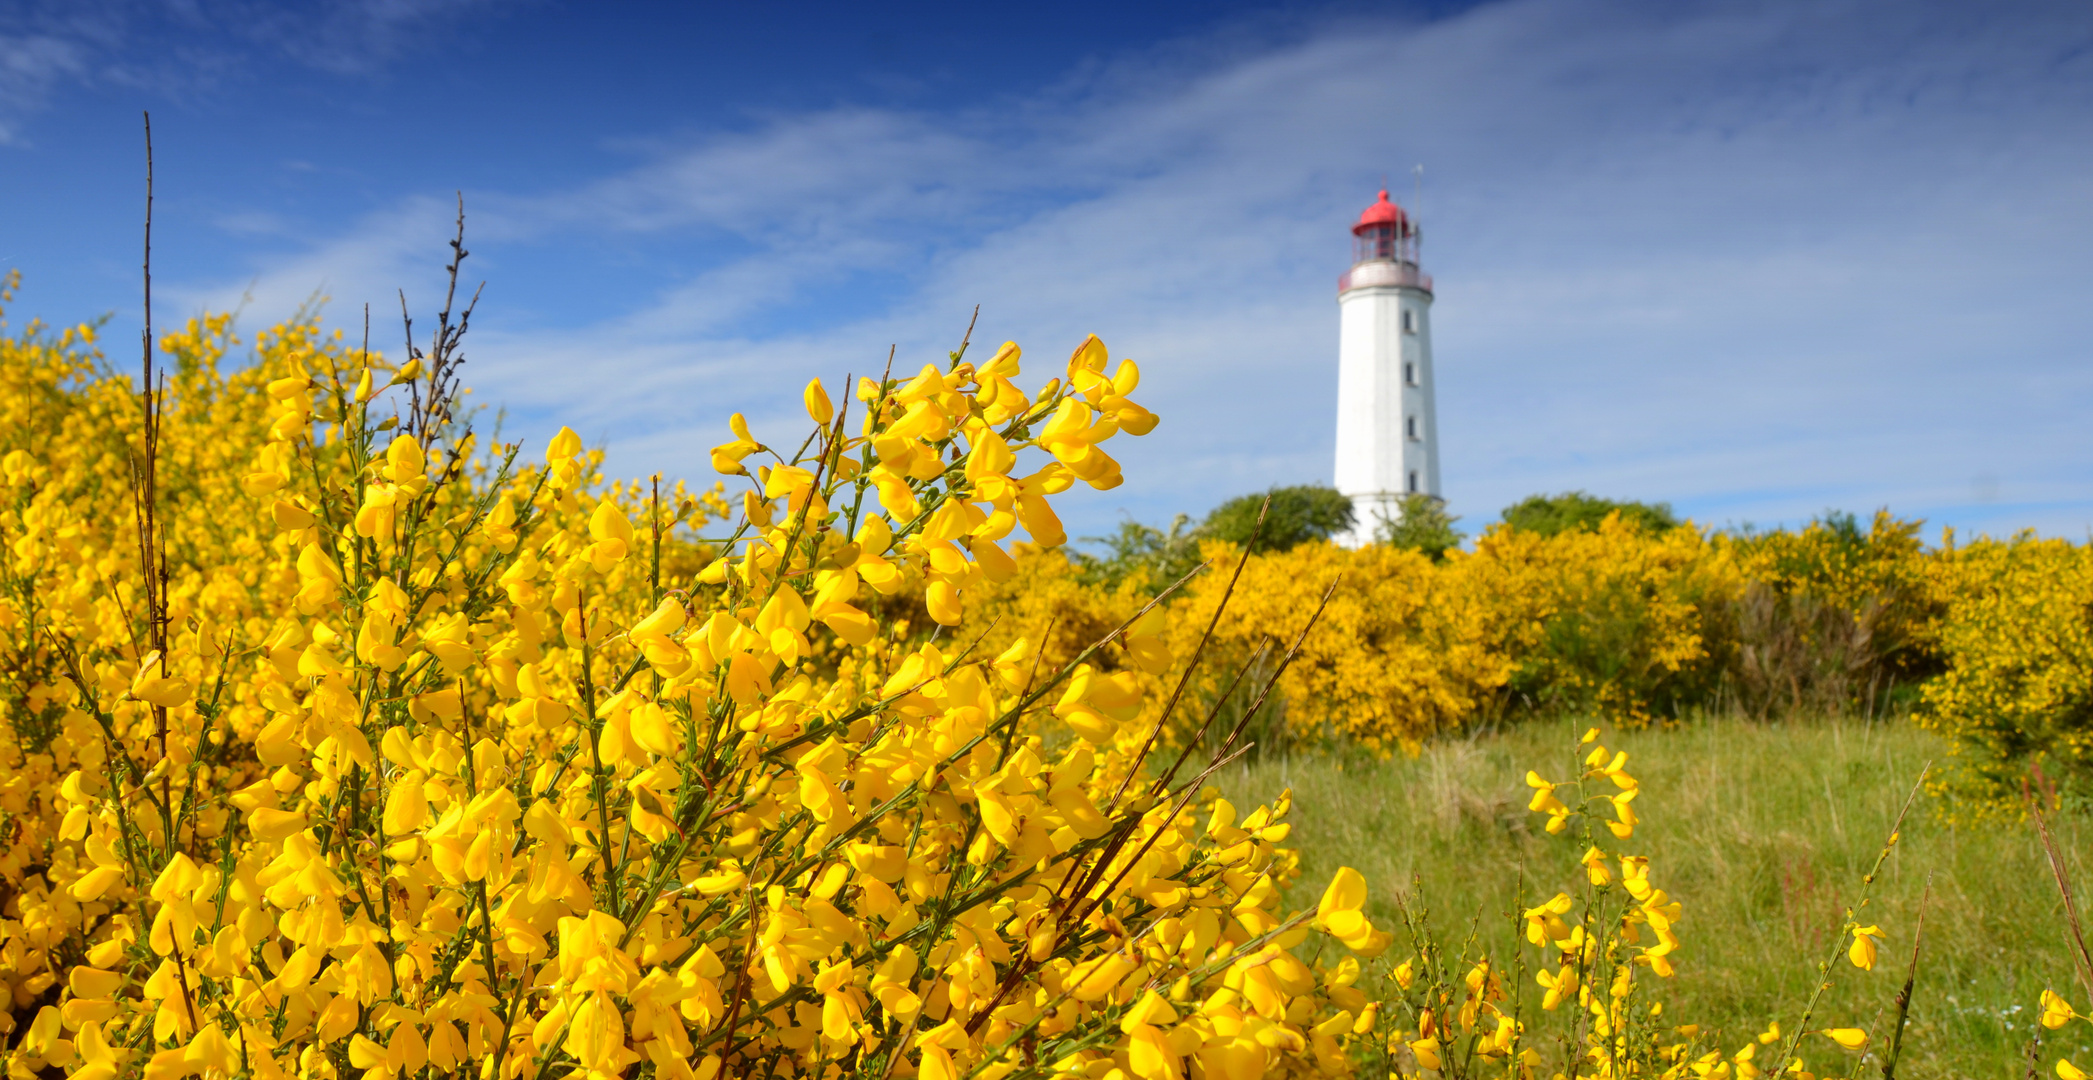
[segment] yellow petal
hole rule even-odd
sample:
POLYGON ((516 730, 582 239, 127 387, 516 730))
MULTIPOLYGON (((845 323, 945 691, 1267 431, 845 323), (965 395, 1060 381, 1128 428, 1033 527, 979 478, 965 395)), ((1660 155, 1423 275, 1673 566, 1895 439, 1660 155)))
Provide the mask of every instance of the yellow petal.
POLYGON ((962 621, 962 610, 956 588, 948 581, 939 579, 931 581, 926 589, 925 600, 926 608, 934 620, 945 626, 956 626, 962 621))
POLYGON ((258 807, 247 817, 250 830, 258 840, 273 841, 281 840, 303 831, 309 824, 306 814, 263 807, 258 807))
POLYGON ((403 836, 422 827, 428 819, 428 804, 424 789, 425 778, 419 770, 412 770, 396 781, 388 797, 382 821, 384 832, 390 836, 403 836))
POLYGON ((72 885, 71 892, 75 899, 84 903, 98 899, 112 887, 124 880, 124 872, 120 867, 98 866, 85 874, 72 885))
POLYGON ((1836 1029, 1826 1029, 1819 1032, 1849 1051, 1857 1052, 1866 1048, 1870 1039, 1866 1032, 1857 1028, 1838 1028, 1836 1029))
POLYGON ((803 396, 806 408, 810 417, 817 425, 828 425, 833 417, 833 406, 819 378, 815 378, 806 385, 803 396))
POLYGON ((382 1066, 386 1059, 385 1049, 360 1034, 352 1036, 349 1048, 349 1057, 351 1065, 360 1069, 369 1069, 382 1066))
POLYGON ((1345 911, 1355 912, 1363 906, 1367 895, 1367 887, 1363 876, 1353 868, 1340 866, 1322 897, 1318 907, 1318 919, 1327 920, 1335 913, 1345 911))

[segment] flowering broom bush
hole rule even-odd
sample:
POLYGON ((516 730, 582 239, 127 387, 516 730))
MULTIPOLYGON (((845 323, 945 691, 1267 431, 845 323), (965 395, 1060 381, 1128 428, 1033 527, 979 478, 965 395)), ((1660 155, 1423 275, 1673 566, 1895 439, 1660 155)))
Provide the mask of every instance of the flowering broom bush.
MULTIPOLYGON (((1107 442, 1158 423, 1132 399, 1140 374, 1091 337, 1038 392, 1019 390, 1020 349, 855 382, 840 406, 818 380, 803 391, 810 431, 772 444, 736 416, 709 463, 735 487, 605 483, 598 456, 563 428, 538 462, 475 438, 457 385, 465 321, 445 310, 431 345, 390 362, 298 322, 259 335, 249 364, 227 371, 231 320, 209 316, 158 342, 172 370, 137 385, 100 359, 91 328, 0 335, 0 973, 11 996, 1 1052, 14 1078, 674 1078, 827 1076, 1239 1080, 1268 1075, 1807 1077, 1806 1047, 1863 1053, 1867 1032, 1800 1021, 1740 1037, 1666 1016, 1654 988, 1681 963, 1682 907, 1634 844, 1640 783, 1587 732, 1561 782, 1531 772, 1532 810, 1571 845, 1512 911, 1527 945, 1510 957, 1444 938, 1415 894, 1396 899, 1408 957, 1367 917, 1367 882, 1340 869, 1313 909, 1289 910, 1288 797, 1243 813, 1204 783, 1243 747, 1257 704, 1216 729, 1233 686, 1256 704, 1287 696, 1287 722, 1381 746, 1406 746, 1490 712, 1520 677, 1638 721, 1705 680, 1748 557, 1689 528, 1634 540, 1615 528, 1542 539, 1501 533, 1438 566, 1410 552, 1312 545, 1265 557, 1214 544, 1183 594, 1083 586, 1059 554, 1054 497, 1120 482, 1107 442)), ((2070 589, 2031 613, 2000 605, 2030 560, 1976 545, 1951 565, 1967 635, 1943 634, 1969 689, 1936 700, 1943 713, 2010 674, 1985 651, 2005 635, 2070 623, 2070 589)), ((1870 874, 1821 973, 1874 966, 1883 930, 1865 918, 1870 874)), ((2050 994, 2045 1024, 2077 1016, 2050 994)), ((1807 536, 1782 557, 1816 559, 1807 536)))
MULTIPOLYGON (((1414 751, 1426 740, 1539 704, 1601 712, 1630 725, 1668 717, 1706 698, 1719 677, 1729 610, 1743 583, 1730 552, 1689 525, 1652 536, 1613 517, 1597 531, 1575 530, 1552 536, 1498 529, 1484 535, 1474 552, 1450 551, 1441 563, 1414 551, 1376 544, 1352 551, 1321 541, 1248 557, 1239 582, 1216 572, 1195 577, 1148 620, 1163 633, 1170 653, 1187 654, 1206 639, 1215 662, 1194 677, 1194 690, 1205 701, 1223 697, 1242 669, 1269 666, 1299 636, 1299 653, 1280 676, 1284 732, 1302 742, 1331 739, 1381 752, 1414 751)), ((1079 582, 1079 571, 1056 553, 1019 553, 1019 580, 983 590, 978 608, 1008 635, 1043 626, 1090 626, 1139 607, 1141 580, 1100 587, 1079 582)), ((1210 567, 1232 565, 1242 553, 1232 545, 1209 540, 1203 548, 1210 567)), ((1195 715, 1169 727, 1180 743, 1199 725, 1195 715)), ((1128 686, 1157 677, 1129 670, 1128 686)), ((1081 639, 1060 635, 1061 650, 1081 639)))
POLYGON ((1975 797, 1970 806, 2020 811, 2029 760, 2040 765, 2079 809, 2093 794, 2093 618, 2093 546, 2022 536, 2006 541, 1981 540, 1964 546, 1948 545, 1928 567, 1944 609, 1936 634, 1945 670, 1924 684, 1919 721, 1957 740, 1960 766, 1943 779, 1961 794, 1975 797))
MULTIPOLYGON (((1307 543, 1285 552, 1251 557, 1236 595, 1228 595, 1218 575, 1193 582, 1191 596, 1173 612, 1173 648, 1188 651, 1223 606, 1228 612, 1213 634, 1216 657, 1225 658, 1200 681, 1208 695, 1222 693, 1225 678, 1262 654, 1270 662, 1299 636, 1301 650, 1278 684, 1285 693, 1284 723, 1303 738, 1334 738, 1386 753, 1399 747, 1413 753, 1425 738, 1458 731, 1487 707, 1514 670, 1493 622, 1494 609, 1419 552, 1377 544, 1352 552, 1328 543, 1307 543)), ((1234 553, 1228 546, 1210 542, 1208 556, 1222 562, 1234 553)))
POLYGON ((1897 519, 1880 510, 1865 532, 1851 515, 1828 514, 1795 531, 1784 530, 1725 538, 1747 581, 1727 635, 1731 693, 1739 706, 1749 713, 1861 711, 1871 716, 1916 699, 1919 685, 1938 670, 1939 593, 1928 577, 1937 555, 1926 552, 1918 538, 1921 522, 1897 519))
POLYGON ((91 332, 30 328, 0 344, 6 674, 0 970, 12 992, 11 1075, 274 1077, 827 1076, 1228 1078, 1343 1073, 1365 1027, 1352 980, 1389 939, 1366 919, 1359 875, 1341 872, 1315 910, 1284 911, 1286 802, 1241 813, 1200 793, 1210 760, 1169 759, 1104 660, 1125 653, 1179 666, 1153 623, 1135 623, 1068 664, 1049 666, 1021 642, 991 655, 970 642, 963 598, 1015 568, 1002 543, 1019 525, 1046 544, 1061 539, 1050 499, 1078 482, 1106 489, 1120 474, 1102 443, 1157 423, 1131 397, 1140 376, 1091 337, 1041 390, 1019 390, 1020 350, 855 384, 842 404, 810 383, 804 438, 761 437, 737 416, 711 462, 741 488, 701 493, 602 483, 597 458, 563 429, 538 463, 478 440, 458 406, 459 322, 445 310, 432 345, 391 362, 296 323, 260 335, 250 364, 228 372, 229 320, 214 316, 158 342, 173 370, 138 386, 99 359, 91 332), (915 591, 942 635, 905 637, 867 615, 874 596, 915 591), (1082 736, 1049 745, 1038 724, 1051 710, 1082 736))
POLYGON ((1450 565, 1452 572, 1465 578, 1465 592, 1498 629, 1498 648, 1518 666, 1507 686, 1526 701, 1598 712, 1632 725, 1676 717, 1686 708, 1709 699, 1720 675, 1720 630, 1743 581, 1728 551, 1690 524, 1658 532, 1649 532, 1614 512, 1596 530, 1574 529, 1550 536, 1498 527, 1480 539, 1473 557, 1450 565))
MULTIPOLYGON (((2036 756, 2073 778, 2075 797, 2089 769, 2083 687, 2089 684, 2087 545, 2028 538, 1922 550, 1913 523, 1882 514, 1867 531, 1835 520, 1792 531, 1729 537, 1686 525, 1655 532, 1614 519, 1550 535, 1498 527, 1438 562, 1385 544, 1348 549, 1317 542, 1248 557, 1237 589, 1226 574, 1198 574, 1146 618, 1180 655, 1205 642, 1213 662, 1193 678, 1194 695, 1211 702, 1246 665, 1267 663, 1304 630, 1299 654, 1280 678, 1272 723, 1284 739, 1414 751, 1426 739, 1501 720, 1567 711, 1637 726, 1735 705, 1762 717, 1784 711, 1886 714, 1894 702, 1915 701, 1918 718, 1964 745, 1964 764, 1944 774, 1962 790, 2013 805, 2025 761, 2036 756)), ((1140 608, 1159 584, 1135 573, 1115 584, 1095 584, 1058 552, 1017 546, 1015 575, 968 594, 967 609, 997 648, 1045 634, 1049 657, 1065 660, 1140 608)), ((1142 672, 1130 653, 1100 659, 1160 709, 1164 671, 1142 672)), ((1202 550, 1209 566, 1233 565, 1241 550, 1209 539, 1202 550)), ((1180 742, 1199 724, 1192 715, 1165 732, 1180 742)))

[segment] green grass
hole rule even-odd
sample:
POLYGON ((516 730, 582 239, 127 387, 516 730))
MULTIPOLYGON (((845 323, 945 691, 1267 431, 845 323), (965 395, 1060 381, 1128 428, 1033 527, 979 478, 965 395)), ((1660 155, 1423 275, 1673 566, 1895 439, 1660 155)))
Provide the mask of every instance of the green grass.
MULTIPOLYGON (((1712 719, 1671 730, 1605 733, 1605 744, 1630 753, 1628 771, 1641 780, 1640 827, 1622 849, 1652 857, 1652 881, 1685 905, 1679 975, 1658 990, 1668 1019, 1716 1029, 1726 1056, 1775 1019, 1792 1031, 1819 965, 1836 946, 1844 916, 1920 768, 1949 758, 1947 744, 1904 723, 1827 722, 1774 725, 1712 719)), ((2062 906, 2031 824, 1950 825, 1937 800, 1921 794, 1862 921, 1882 924, 1890 936, 1873 973, 1855 969, 1841 955, 1812 1027, 1860 1026, 1876 1037, 1867 1055, 1847 1055, 1819 1036, 1805 1040, 1803 1056, 1818 1075, 1875 1076, 1909 958, 1921 893, 1933 882, 1900 1077, 2022 1077, 2044 987, 2087 1006, 2075 981, 2062 906)), ((1572 774, 1567 724, 1539 726, 1431 746, 1418 759, 1385 761, 1337 755, 1298 756, 1232 768, 1213 781, 1244 807, 1294 789, 1293 837, 1305 871, 1291 902, 1309 906, 1337 866, 1352 865, 1368 878, 1376 921, 1395 926, 1394 894, 1418 887, 1442 936, 1455 949, 1478 914, 1490 949, 1507 957, 1522 878, 1528 905, 1573 885, 1582 841, 1544 834, 1542 816, 1525 810, 1527 768, 1559 781, 1572 774)), ((2093 1026, 2076 1023, 2044 1037, 2041 1076, 2061 1053, 2093 1068, 2093 1026)), ((2093 891, 2083 866, 2088 823, 2066 819, 2054 824, 2081 897, 2093 891)), ((1411 954, 1400 934, 1390 959, 1411 954)))

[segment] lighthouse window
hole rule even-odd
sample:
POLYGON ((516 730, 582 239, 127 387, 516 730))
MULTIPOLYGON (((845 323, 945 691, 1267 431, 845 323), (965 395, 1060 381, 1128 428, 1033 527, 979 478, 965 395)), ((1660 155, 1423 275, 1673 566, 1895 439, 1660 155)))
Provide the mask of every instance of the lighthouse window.
POLYGON ((1409 494, 1416 494, 1419 490, 1419 472, 1412 470, 1408 473, 1407 482, 1407 488, 1409 494))
POLYGON ((1416 310, 1407 308, 1401 312, 1401 325, 1403 333, 1414 334, 1417 332, 1416 310))
POLYGON ((1415 441, 1419 439, 1419 427, 1416 415, 1411 415, 1406 418, 1406 426, 1405 424, 1406 435, 1410 440, 1415 441))
POLYGON ((1416 366, 1414 362, 1406 362, 1404 365, 1404 380, 1406 384, 1413 387, 1419 385, 1416 370, 1416 366))

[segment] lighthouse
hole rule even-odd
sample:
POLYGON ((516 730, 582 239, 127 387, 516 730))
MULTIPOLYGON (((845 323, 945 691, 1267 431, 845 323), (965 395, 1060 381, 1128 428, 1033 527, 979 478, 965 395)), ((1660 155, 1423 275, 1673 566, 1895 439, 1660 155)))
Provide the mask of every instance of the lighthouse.
POLYGON ((1356 547, 1373 541, 1384 522, 1400 520, 1402 499, 1409 495, 1440 496, 1429 313, 1433 297, 1432 279, 1418 268, 1419 230, 1384 189, 1351 229, 1354 237, 1353 265, 1339 280, 1339 381, 1334 480, 1338 491, 1353 501, 1355 526, 1340 542, 1356 547))

